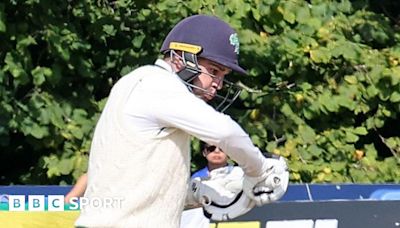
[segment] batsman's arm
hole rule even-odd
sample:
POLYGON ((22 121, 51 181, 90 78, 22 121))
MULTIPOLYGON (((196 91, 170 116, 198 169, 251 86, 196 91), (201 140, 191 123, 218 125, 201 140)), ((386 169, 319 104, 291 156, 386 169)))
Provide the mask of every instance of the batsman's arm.
POLYGON ((180 129, 207 143, 220 147, 232 159, 240 165, 248 176, 259 176, 266 168, 264 157, 258 148, 254 146, 248 134, 229 116, 216 111, 206 103, 190 93, 185 95, 180 96, 179 102, 171 98, 171 101, 167 96, 154 107, 158 107, 157 112, 153 112, 154 117, 158 120, 161 125, 180 129))
MULTIPOLYGON (((180 129, 210 144, 220 147, 230 158, 237 162, 244 172, 244 183, 243 188, 245 193, 260 206, 261 205, 275 201, 282 197, 286 191, 288 184, 289 177, 287 165, 284 158, 274 159, 265 157, 257 147, 255 147, 247 133, 234 121, 227 115, 218 112, 201 100, 194 97, 187 96, 180 105, 173 106, 174 112, 168 111, 164 111, 164 115, 159 119, 164 125, 180 129)), ((171 108, 172 103, 168 103, 168 99, 163 101, 164 106, 166 110, 171 108)))

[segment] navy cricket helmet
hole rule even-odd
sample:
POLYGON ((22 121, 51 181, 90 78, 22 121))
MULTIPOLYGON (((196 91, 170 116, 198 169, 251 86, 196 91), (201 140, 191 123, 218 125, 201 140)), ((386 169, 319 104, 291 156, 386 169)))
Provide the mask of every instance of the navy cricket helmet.
POLYGON ((220 64, 242 74, 247 74, 246 70, 239 66, 238 62, 239 46, 239 42, 237 34, 233 28, 225 22, 218 18, 213 16, 201 15, 195 15, 184 19, 177 24, 169 33, 165 39, 161 48, 161 53, 165 53, 171 50, 176 50, 190 52, 199 57, 205 58, 220 64))

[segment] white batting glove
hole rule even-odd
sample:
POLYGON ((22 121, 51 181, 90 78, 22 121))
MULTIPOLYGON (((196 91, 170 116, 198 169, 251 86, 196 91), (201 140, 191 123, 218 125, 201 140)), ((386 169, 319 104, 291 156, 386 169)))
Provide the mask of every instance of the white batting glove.
POLYGON ((187 199, 187 203, 193 205, 202 206, 205 216, 213 220, 219 221, 223 221, 237 217, 246 213, 254 207, 255 203, 242 191, 244 174, 240 167, 224 167, 211 171, 209 179, 196 178, 192 179, 189 187, 189 191, 187 199))
POLYGON ((220 181, 210 180, 202 180, 199 176, 190 181, 189 191, 187 198, 187 204, 190 205, 205 206, 210 205, 212 201, 217 201, 221 204, 227 204, 234 197, 234 193, 224 188, 220 181))
POLYGON ((243 190, 249 198, 255 202, 257 206, 261 206, 265 204, 273 202, 278 200, 286 193, 289 181, 289 176, 288 167, 286 162, 284 158, 280 156, 271 154, 264 154, 266 157, 266 169, 264 173, 260 176, 256 177, 252 177, 245 175, 243 183, 243 190))
POLYGON ((228 204, 223 204, 223 205, 212 202, 208 205, 203 206, 203 211, 205 216, 210 219, 217 221, 224 221, 232 219, 247 213, 255 206, 255 202, 250 199, 243 191, 241 191, 234 196, 228 204))

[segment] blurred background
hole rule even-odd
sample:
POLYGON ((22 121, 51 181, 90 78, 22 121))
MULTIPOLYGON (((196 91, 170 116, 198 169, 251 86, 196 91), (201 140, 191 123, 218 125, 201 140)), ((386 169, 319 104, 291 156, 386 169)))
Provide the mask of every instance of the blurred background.
MULTIPOLYGON (((254 143, 263 150, 282 155, 288 159, 291 170, 290 183, 398 183, 400 179, 400 26, 400 1, 380 0, 289 0, 190 0, 186 1, 166 0, 155 1, 143 0, 73 0, 62 1, 44 0, 2 0, 0 7, 0 185, 71 185, 86 170, 91 138, 96 122, 113 84, 120 78, 140 65, 152 64, 158 56, 161 42, 176 22, 189 15, 201 13, 217 16, 229 23, 238 31, 240 42, 240 63, 248 69, 249 76, 230 75, 230 79, 247 88, 233 106, 226 111, 248 131, 254 143)), ((200 153, 198 142, 194 140, 192 172, 206 164, 200 153)))

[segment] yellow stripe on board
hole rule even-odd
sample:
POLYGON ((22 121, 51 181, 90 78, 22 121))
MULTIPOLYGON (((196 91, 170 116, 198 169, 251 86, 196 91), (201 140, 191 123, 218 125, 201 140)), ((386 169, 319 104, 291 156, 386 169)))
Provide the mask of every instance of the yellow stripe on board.
POLYGON ((259 221, 247 221, 245 222, 226 222, 212 223, 210 224, 210 228, 260 228, 260 224, 261 225, 259 221))
POLYGON ((39 212, 25 211, 21 212, 9 211, 0 211, 0 227, 5 228, 36 228, 40 227, 51 228, 73 228, 75 220, 78 218, 80 211, 69 211, 51 212, 47 211, 39 212))
MULTIPOLYGON (((27 211, 20 212, 12 211, 0 211, 0 228, 36 228, 40 227, 51 228, 74 228, 74 223, 78 217, 80 212, 78 211, 67 211, 55 212, 43 211, 39 212, 27 211)), ((260 221, 245 221, 243 222, 227 222, 211 223, 209 228, 260 228, 260 221)))

